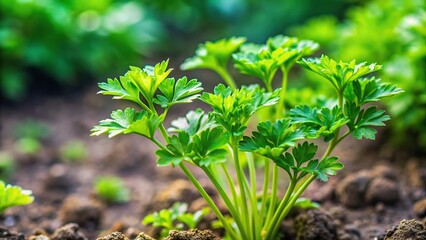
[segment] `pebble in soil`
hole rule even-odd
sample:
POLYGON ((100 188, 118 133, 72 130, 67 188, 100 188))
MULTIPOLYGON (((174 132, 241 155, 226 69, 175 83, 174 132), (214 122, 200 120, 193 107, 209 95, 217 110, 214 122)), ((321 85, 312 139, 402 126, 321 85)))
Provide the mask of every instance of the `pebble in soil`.
POLYGON ((100 226, 103 215, 104 207, 99 201, 89 198, 75 195, 71 195, 65 199, 59 213, 60 218, 63 223, 76 223, 80 226, 86 229, 96 229, 100 226))
POLYGON ((303 212, 296 217, 295 222, 296 239, 301 240, 338 240, 337 231, 337 227, 333 220, 329 215, 324 212, 320 210, 309 210, 304 212, 303 212))
POLYGON ((12 232, 4 228, 1 228, 0 226, 0 239, 15 240, 25 240, 25 237, 22 233, 18 233, 12 232))
POLYGON ((201 230, 195 229, 193 230, 185 231, 171 230, 169 234, 164 240, 220 240, 220 238, 215 235, 209 230, 201 230))
POLYGON ((386 166, 379 165, 371 170, 364 170, 348 175, 337 185, 335 193, 338 199, 343 206, 351 208, 357 208, 378 203, 394 204, 398 202, 401 194, 398 186, 396 174, 392 169, 386 166))
POLYGON ((399 225, 387 231, 384 237, 384 240, 426 240, 426 232, 425 225, 421 222, 413 219, 411 220, 402 220, 399 225))
MULTIPOLYGON (((220 240, 220 238, 215 235, 209 230, 201 230, 196 229, 192 230, 186 231, 171 230, 169 234, 164 240, 220 240)), ((96 239, 98 240, 130 240, 125 235, 119 232, 114 232, 104 237, 98 238, 96 239)), ((154 239, 143 233, 141 233, 134 239, 137 240, 154 240, 154 239)))
POLYGON ((422 218, 426 217, 426 198, 422 198, 424 199, 419 200, 415 203, 413 207, 413 211, 416 216, 420 218, 422 218))
POLYGON ((104 237, 98 238, 96 239, 99 240, 129 240, 125 235, 119 232, 114 232, 104 237))
POLYGON ((79 227, 78 225, 74 223, 69 223, 71 224, 67 224, 56 230, 53 234, 51 238, 51 240, 89 240, 80 232, 79 231, 79 227))

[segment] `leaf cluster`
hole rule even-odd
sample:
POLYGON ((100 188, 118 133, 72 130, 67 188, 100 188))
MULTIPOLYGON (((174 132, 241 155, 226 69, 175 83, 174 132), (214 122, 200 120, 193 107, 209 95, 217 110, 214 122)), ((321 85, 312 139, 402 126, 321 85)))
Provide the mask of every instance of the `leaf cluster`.
POLYGON ((155 212, 144 217, 142 224, 149 225, 156 227, 161 228, 161 237, 167 236, 170 230, 176 229, 181 230, 185 228, 190 229, 195 229, 202 218, 209 214, 210 212, 209 208, 204 208, 193 213, 187 212, 189 206, 185 203, 177 202, 170 208, 161 210, 159 212, 155 212))
POLYGON ((253 43, 244 44, 240 49, 240 51, 232 55, 236 69, 238 69, 241 73, 254 76, 260 79, 268 89, 270 86, 277 70, 281 68, 283 71, 287 71, 297 60, 304 56, 310 55, 318 49, 318 44, 307 40, 300 40, 296 38, 279 35, 278 36, 272 37, 268 39, 266 44, 262 45, 252 44, 253 43))
POLYGON ((318 178, 324 181, 328 180, 327 175, 335 175, 336 171, 343 167, 336 157, 328 158, 322 160, 314 159, 318 149, 317 145, 305 141, 296 145, 297 141, 305 139, 309 134, 309 128, 301 129, 291 123, 290 119, 281 119, 272 124, 270 121, 260 123, 256 131, 252 133, 253 137, 244 137, 240 144, 240 150, 243 151, 257 153, 270 159, 278 166, 285 170, 293 181, 298 181, 309 173, 318 175, 318 178))
POLYGON ((365 62, 359 63, 357 64, 355 60, 353 60, 348 63, 340 61, 339 63, 325 55, 323 55, 319 58, 313 58, 303 59, 298 63, 308 69, 318 74, 328 80, 339 93, 343 93, 346 87, 349 83, 362 77, 366 75, 374 72, 379 70, 383 67, 375 63, 369 64, 365 62))
POLYGON ((180 66, 182 70, 188 70, 204 68, 216 70, 219 68, 225 68, 231 56, 246 40, 245 38, 241 37, 233 37, 228 39, 221 39, 217 41, 213 42, 207 42, 203 44, 200 44, 193 57, 186 59, 184 63, 180 66))
POLYGON ((8 208, 16 206, 26 205, 32 203, 34 200, 34 198, 31 191, 22 189, 20 186, 6 184, 2 181, 0 179, 0 215, 5 210, 8 208))
POLYGON ((266 92, 257 86, 243 87, 239 89, 233 90, 229 87, 225 87, 222 83, 214 88, 214 93, 203 93, 200 98, 204 102, 211 106, 213 110, 211 114, 216 122, 222 126, 230 133, 234 136, 241 136, 246 128, 247 123, 250 117, 257 111, 265 107, 276 104, 279 98, 279 89, 273 92, 266 92))

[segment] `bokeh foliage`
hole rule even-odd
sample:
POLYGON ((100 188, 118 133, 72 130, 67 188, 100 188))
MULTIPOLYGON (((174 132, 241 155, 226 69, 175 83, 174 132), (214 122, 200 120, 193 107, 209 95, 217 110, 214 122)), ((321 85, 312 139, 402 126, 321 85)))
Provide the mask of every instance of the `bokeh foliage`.
POLYGON ((299 37, 311 39, 320 43, 322 50, 330 54, 334 58, 344 60, 355 59, 371 62, 381 62, 385 69, 379 73, 379 77, 404 89, 405 93, 384 101, 392 116, 391 126, 393 130, 392 139, 397 144, 413 147, 417 150, 426 149, 426 44, 426 2, 419 0, 376 0, 367 2, 363 6, 351 8, 346 14, 346 19, 340 22, 337 18, 330 16, 310 20, 303 26, 294 29, 292 33, 299 37))

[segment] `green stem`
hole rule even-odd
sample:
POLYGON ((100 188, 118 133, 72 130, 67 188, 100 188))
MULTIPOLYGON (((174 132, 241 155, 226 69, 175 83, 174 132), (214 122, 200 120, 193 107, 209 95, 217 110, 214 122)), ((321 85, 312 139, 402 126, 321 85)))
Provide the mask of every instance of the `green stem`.
MULTIPOLYGON (((307 179, 297 191, 289 200, 284 209, 280 214, 280 216, 272 222, 274 224, 272 230, 268 233, 272 234, 269 236, 272 237, 276 235, 283 219, 284 219, 293 207, 296 201, 300 196, 312 182, 313 181, 317 178, 317 174, 314 174, 307 179)), ((266 238, 269 239, 273 239, 271 238, 266 238)), ((278 213, 281 211, 277 211, 278 213)))
POLYGON ((201 195, 206 201, 207 203, 221 222, 223 225, 226 231, 233 240, 242 240, 242 238, 236 234, 236 233, 227 220, 220 211, 214 202, 201 185, 198 181, 184 164, 185 163, 180 163, 179 165, 185 174, 192 183, 196 188, 201 195))
POLYGON ((256 174, 256 170, 254 161, 252 153, 248 153, 246 154, 247 158, 250 177, 251 195, 250 193, 251 198, 251 202, 253 221, 253 229, 252 227, 254 238, 259 240, 260 236, 261 228, 261 223, 260 225, 261 220, 259 217, 259 213, 257 205, 257 187, 256 174))
POLYGON ((288 72, 286 68, 285 67, 281 67, 282 75, 282 84, 280 92, 280 96, 276 109, 276 114, 275 119, 281 119, 285 114, 285 98, 287 90, 288 74, 288 72))
POLYGON ((235 221, 235 222, 240 230, 240 232, 242 235, 243 239, 247 238, 246 232, 242 230, 244 230, 244 226, 241 221, 240 216, 234 205, 233 205, 224 189, 217 179, 217 177, 206 167, 201 167, 212 182, 221 197, 229 210, 231 215, 235 221))
POLYGON ((212 69, 215 70, 225 82, 227 85, 231 87, 231 89, 236 89, 236 84, 234 80, 227 70, 226 71, 226 67, 223 67, 219 66, 212 69))
POLYGON ((233 200, 233 201, 237 201, 237 195, 234 185, 234 183, 227 169, 225 164, 222 163, 221 165, 224 172, 227 180, 228 182, 229 188, 231 192, 233 200))
POLYGON ((235 163, 237 176, 240 192, 241 201, 242 217, 245 222, 246 229, 250 229, 250 224, 249 213, 247 204, 247 198, 245 190, 245 177, 243 168, 241 166, 239 158, 238 149, 238 141, 234 136, 232 139, 232 147, 235 163))
POLYGON ((268 224, 268 219, 269 221, 272 217, 275 211, 276 207, 277 196, 278 182, 278 168, 276 164, 274 164, 273 167, 272 186, 272 190, 270 203, 267 216, 267 220, 265 224, 268 224))
MULTIPOLYGON (((272 218, 267 219, 265 223, 265 226, 263 231, 263 235, 265 235, 265 238, 262 238, 266 240, 272 239, 273 235, 272 235, 271 231, 277 223, 277 220, 280 216, 280 214, 285 208, 288 204, 288 202, 291 196, 292 195, 296 185, 296 183, 294 179, 290 179, 290 182, 286 192, 278 207, 275 211, 275 213, 272 218)), ((280 223, 277 224, 280 225, 280 223)))
POLYGON ((169 142, 169 136, 166 129, 165 128, 163 124, 160 125, 160 130, 162 135, 166 142, 169 142))
POLYGON ((167 150, 167 148, 160 142, 155 138, 150 139, 159 147, 163 150, 167 150))
POLYGON ((268 200, 268 195, 270 176, 270 160, 266 158, 265 157, 264 174, 264 182, 263 186, 262 199, 260 211, 260 218, 263 222, 264 215, 265 217, 265 212, 267 208, 266 204, 268 200))
POLYGON ((146 111, 151 114, 154 112, 145 104, 144 104, 139 98, 136 102, 146 111))

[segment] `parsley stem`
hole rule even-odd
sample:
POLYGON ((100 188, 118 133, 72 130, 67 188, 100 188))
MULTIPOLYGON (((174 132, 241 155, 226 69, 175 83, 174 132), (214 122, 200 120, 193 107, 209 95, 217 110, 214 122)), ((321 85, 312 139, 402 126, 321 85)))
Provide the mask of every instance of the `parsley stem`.
MULTIPOLYGON (((287 215, 293 207, 296 201, 300 196, 312 182, 313 181, 317 178, 317 174, 313 174, 299 187, 295 194, 291 196, 283 211, 277 211, 277 213, 281 213, 280 214, 278 218, 273 220, 272 222, 274 225, 272 229, 272 231, 268 232, 271 234, 270 237, 275 236, 283 220, 287 215)), ((271 238, 265 238, 268 239, 273 239, 271 238)))
POLYGON ((280 92, 280 96, 277 105, 276 110, 276 114, 275 119, 281 119, 285 114, 285 99, 287 88, 288 77, 288 73, 287 69, 283 66, 281 67, 282 75, 282 83, 280 92))
POLYGON ((256 171, 255 164, 252 153, 246 153, 249 171, 250 179, 250 183, 251 189, 249 189, 251 192, 250 197, 251 195, 251 201, 253 226, 252 229, 255 239, 259 239, 260 237, 261 227, 261 223, 260 225, 261 220, 259 217, 259 213, 257 205, 257 190, 256 171))
POLYGON ((219 66, 214 68, 213 68, 220 76, 225 82, 228 86, 230 86, 233 91, 237 87, 235 82, 231 75, 229 73, 226 69, 227 68, 219 66))
MULTIPOLYGON (((235 207, 230 200, 227 194, 220 183, 219 182, 217 176, 214 175, 210 169, 206 167, 202 167, 203 170, 212 182, 222 199, 225 203, 230 212, 238 227, 238 229, 242 230, 244 229, 239 215, 238 212, 235 207)), ((246 234, 248 234, 244 231, 241 231, 242 236, 245 240, 247 238, 246 234)))
POLYGON ((139 99, 137 99, 136 103, 138 103, 143 109, 147 111, 147 112, 152 114, 153 112, 150 108, 139 99))
POLYGON ((270 203, 268 211, 267 218, 265 219, 270 220, 273 216, 274 212, 276 208, 277 195, 278 183, 278 168, 276 164, 273 164, 273 168, 272 185, 272 190, 270 203))
POLYGON ((264 169, 264 182, 263 186, 262 199, 260 211, 260 219, 264 220, 263 219, 265 215, 265 212, 267 208, 266 204, 268 200, 268 195, 270 176, 270 160, 266 158, 264 158, 265 162, 264 169))
POLYGON ((266 220, 263 232, 267 235, 262 239, 266 239, 264 240, 272 239, 273 236, 271 230, 274 229, 274 225, 280 225, 280 221, 278 224, 277 222, 281 212, 283 211, 288 204, 288 202, 290 198, 294 191, 296 185, 296 181, 294 179, 290 179, 289 185, 286 192, 277 209, 274 209, 275 212, 272 218, 270 218, 266 219, 266 220))
POLYGON ((150 139, 159 147, 163 150, 164 150, 168 151, 166 147, 160 142, 155 138, 154 137, 150 139))
POLYGON ((242 216, 243 220, 245 220, 246 229, 249 229, 250 227, 249 210, 248 212, 247 199, 245 189, 245 183, 244 178, 245 178, 243 169, 241 166, 239 157, 238 146, 238 141, 236 137, 232 137, 232 147, 235 164, 238 182, 240 191, 241 203, 241 208, 242 216))
POLYGON ((180 167, 188 178, 197 189, 201 195, 206 201, 207 203, 221 222, 227 233, 230 235, 231 239, 236 240, 242 240, 242 238, 238 236, 227 220, 220 211, 214 202, 201 185, 185 165, 183 162, 179 164, 180 167))
POLYGON ((225 164, 223 162, 221 165, 224 172, 227 180, 228 182, 229 188, 231 192, 233 200, 233 201, 237 201, 237 195, 234 185, 234 183, 231 177, 230 176, 229 171, 227 169, 225 164))

